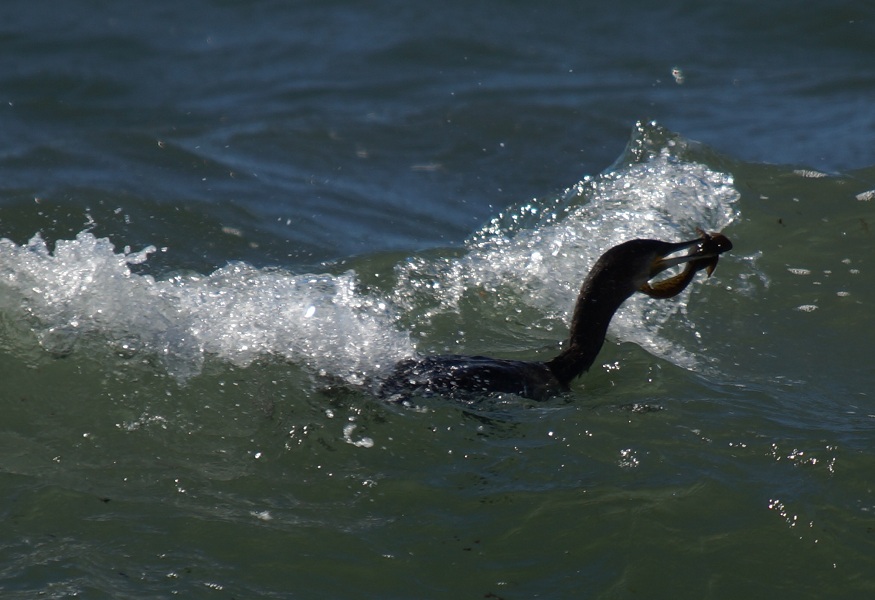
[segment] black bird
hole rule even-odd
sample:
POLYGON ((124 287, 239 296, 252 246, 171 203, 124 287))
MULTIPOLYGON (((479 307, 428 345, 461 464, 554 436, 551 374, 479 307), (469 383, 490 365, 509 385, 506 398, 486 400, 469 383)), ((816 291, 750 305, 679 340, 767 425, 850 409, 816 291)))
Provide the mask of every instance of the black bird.
POLYGON ((722 234, 698 231, 700 238, 677 243, 648 239, 636 239, 622 243, 606 251, 593 266, 582 285, 572 317, 569 338, 563 351, 552 359, 545 362, 500 359, 482 356, 441 355, 417 357, 401 360, 379 388, 379 396, 391 400, 405 400, 411 395, 445 395, 453 397, 483 396, 496 393, 508 393, 536 400, 542 400, 569 390, 570 383, 592 365, 603 344, 610 321, 623 302, 638 291, 654 298, 670 298, 683 291, 698 271, 703 270, 710 276, 716 266, 719 255, 731 249, 732 243, 722 234), (651 284, 650 280, 667 269, 685 263, 684 271, 670 278, 651 284), (688 248, 687 255, 671 256, 688 248))

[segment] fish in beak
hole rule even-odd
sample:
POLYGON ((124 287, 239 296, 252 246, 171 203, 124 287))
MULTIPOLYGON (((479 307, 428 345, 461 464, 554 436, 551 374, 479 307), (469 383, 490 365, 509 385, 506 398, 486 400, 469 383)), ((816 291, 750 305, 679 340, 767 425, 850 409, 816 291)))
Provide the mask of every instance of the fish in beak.
POLYGON ((685 263, 685 269, 680 273, 667 279, 652 283, 648 281, 639 287, 639 291, 653 298, 668 298, 678 295, 687 287, 698 271, 705 270, 709 278, 715 269, 720 255, 732 249, 732 244, 727 237, 719 233, 708 233, 698 228, 699 238, 693 240, 671 244, 665 251, 655 258, 651 266, 650 280, 669 268, 685 263), (675 254, 686 249, 690 249, 686 254, 678 256, 675 254))

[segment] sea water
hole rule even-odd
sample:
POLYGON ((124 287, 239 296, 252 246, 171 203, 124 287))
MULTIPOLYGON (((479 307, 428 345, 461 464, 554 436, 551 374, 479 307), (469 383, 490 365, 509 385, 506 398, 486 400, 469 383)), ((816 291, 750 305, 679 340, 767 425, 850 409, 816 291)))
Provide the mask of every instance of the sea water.
POLYGON ((213 2, 58 6, 53 12, 18 2, 3 6, 0 82, 0 365, 3 417, 0 426, 0 589, 4 597, 405 598, 862 598, 874 590, 872 365, 875 162, 871 148, 871 10, 860 4, 762 5, 738 1, 712 7, 632 2, 625 10, 576 3, 449 5, 213 2), (635 296, 618 311, 599 359, 567 394, 541 404, 501 394, 463 403, 431 396, 398 407, 376 399, 372 388, 397 360, 419 353, 469 353, 539 361, 554 355, 567 335, 569 315, 585 273, 604 250, 629 238, 692 239, 698 228, 726 233, 734 245, 709 279, 701 273, 683 295, 665 302, 635 296))

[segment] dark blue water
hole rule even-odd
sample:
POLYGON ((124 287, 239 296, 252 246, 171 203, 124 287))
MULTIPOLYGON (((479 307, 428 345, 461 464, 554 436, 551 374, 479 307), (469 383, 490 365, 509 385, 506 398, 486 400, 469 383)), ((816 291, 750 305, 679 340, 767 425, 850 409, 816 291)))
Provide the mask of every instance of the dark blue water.
POLYGON ((6 597, 312 597, 862 598, 874 591, 872 354, 875 94, 875 8, 864 2, 735 2, 718 3, 442 2, 7 2, 0 7, 0 239, 0 490, 0 588, 6 597), (633 298, 617 316, 597 365, 566 396, 541 405, 506 396, 467 405, 430 398, 405 408, 383 405, 367 383, 413 352, 466 352, 536 360, 556 353, 581 279, 601 251, 632 236, 687 240, 698 227, 723 231, 736 244, 713 275, 673 302, 633 298))
MULTIPOLYGON (((791 3, 724 3, 711 8, 694 3, 635 3, 604 11, 574 2, 554 5, 446 3, 440 7, 417 3, 227 3, 93 4, 60 7, 52 12, 11 2, 4 9, 3 138, 5 203, 42 199, 84 208, 101 192, 131 196, 145 221, 156 203, 171 215, 185 210, 197 222, 201 211, 246 231, 257 230, 270 260, 339 257, 385 248, 418 249, 455 243, 507 204, 559 192, 584 174, 602 171, 620 152, 635 121, 653 120, 741 160, 802 165, 830 172, 871 166, 873 68, 869 52, 873 23, 864 3, 830 3, 800 11, 791 3), (682 72, 682 85, 671 72, 682 72)), ((170 237, 171 224, 160 223, 144 237, 154 243, 156 234, 191 244, 185 228, 170 237)), ((228 257, 210 256, 219 265, 228 257)))

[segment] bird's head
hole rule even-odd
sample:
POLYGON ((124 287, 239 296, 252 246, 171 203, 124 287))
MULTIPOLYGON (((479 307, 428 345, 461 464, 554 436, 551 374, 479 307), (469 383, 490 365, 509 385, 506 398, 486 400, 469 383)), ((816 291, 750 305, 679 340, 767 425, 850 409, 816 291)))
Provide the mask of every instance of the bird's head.
POLYGON ((707 233, 698 229, 699 238, 682 242, 667 242, 650 239, 638 239, 627 241, 608 250, 599 260, 593 271, 600 272, 610 278, 614 286, 622 287, 629 294, 639 291, 655 298, 669 298, 682 292, 692 280, 693 276, 699 271, 704 269, 710 277, 716 267, 719 256, 732 248, 732 243, 720 233, 707 233), (654 278, 671 268, 682 264, 686 266, 681 273, 664 280, 652 282, 654 278), (678 254, 686 249, 686 254, 678 254))

